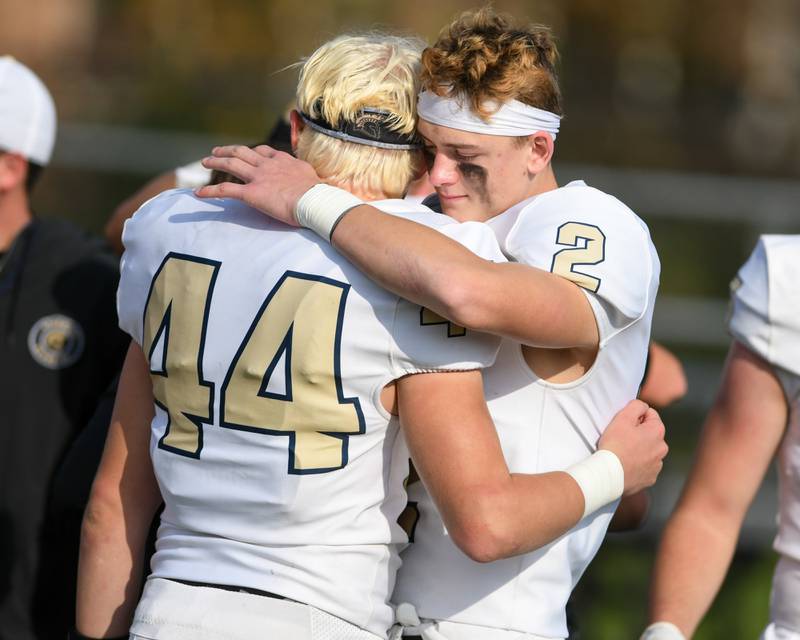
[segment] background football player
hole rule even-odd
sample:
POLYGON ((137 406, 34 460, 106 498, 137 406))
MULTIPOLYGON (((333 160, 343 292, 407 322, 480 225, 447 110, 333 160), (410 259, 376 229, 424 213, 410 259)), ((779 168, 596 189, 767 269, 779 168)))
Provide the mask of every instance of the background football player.
MULTIPOLYGON (((405 503, 407 458, 390 411, 398 409, 418 470, 438 502, 453 538, 473 558, 484 560, 528 551, 552 539, 627 490, 652 484, 665 451, 662 423, 641 403, 632 403, 609 430, 602 449, 565 472, 510 475, 483 399, 479 368, 492 361, 498 344, 492 337, 464 331, 373 284, 310 232, 288 229, 235 202, 202 202, 186 191, 171 191, 151 201, 127 223, 119 299, 121 323, 134 339, 123 373, 107 445, 85 518, 78 598, 78 632, 94 637, 123 634, 128 627, 136 597, 142 544, 153 513, 163 495, 165 504, 152 571, 130 629, 134 637, 160 638, 191 637, 381 638, 393 620, 388 601, 398 560, 395 546, 406 539, 396 520, 405 503)), ((320 48, 303 66, 297 100, 309 119, 308 127, 294 126, 297 154, 347 190, 323 195, 323 209, 402 195, 415 172, 414 103, 418 51, 405 40, 383 36, 339 38, 320 48)), ((482 225, 457 225, 422 210, 414 218, 461 239, 489 259, 503 261, 491 231, 482 225)), ((408 202, 377 202, 388 211, 410 211, 408 202)))
POLYGON ((772 584, 770 624, 761 636, 763 640, 797 640, 800 636, 800 455, 800 250, 800 235, 762 237, 733 283, 729 328, 733 340, 724 371, 720 390, 706 420, 694 464, 680 500, 668 522, 658 550, 650 596, 651 625, 642 637, 648 640, 678 639, 691 637, 716 596, 733 557, 743 519, 772 460, 777 455, 779 474, 779 526, 774 548, 780 555, 772 584))
MULTIPOLYGON (((217 149, 205 165, 235 174, 248 184, 224 184, 199 190, 200 195, 237 197, 291 224, 308 225, 379 283, 467 328, 506 336, 497 361, 485 376, 486 394, 511 470, 534 472, 563 468, 591 452, 607 420, 636 394, 643 374, 660 266, 646 226, 620 201, 578 181, 559 188, 550 164, 563 110, 555 72, 556 50, 547 28, 518 26, 487 8, 461 17, 442 31, 437 42, 423 53, 422 93, 419 98, 419 131, 425 142, 430 177, 445 213, 459 220, 489 221, 506 255, 517 264, 492 264, 478 259, 454 243, 408 221, 393 218, 365 205, 324 212, 313 207, 313 199, 333 191, 306 165, 264 147, 253 150, 238 146, 217 149)), ((454 638, 566 637, 564 607, 570 592, 601 543, 615 504, 587 517, 565 537, 525 557, 481 567, 459 554, 424 493, 411 490, 421 512, 414 545, 406 552, 395 599, 416 605, 398 609, 403 623, 424 619, 417 629, 454 638)))

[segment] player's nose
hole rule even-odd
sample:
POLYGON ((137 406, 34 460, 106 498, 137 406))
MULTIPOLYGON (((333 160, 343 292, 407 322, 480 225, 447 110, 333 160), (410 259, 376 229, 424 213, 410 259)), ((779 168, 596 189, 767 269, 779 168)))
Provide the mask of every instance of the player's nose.
POLYGON ((441 153, 437 153, 432 164, 429 169, 430 181, 434 187, 440 187, 454 184, 458 179, 458 173, 456 163, 445 155, 441 153))

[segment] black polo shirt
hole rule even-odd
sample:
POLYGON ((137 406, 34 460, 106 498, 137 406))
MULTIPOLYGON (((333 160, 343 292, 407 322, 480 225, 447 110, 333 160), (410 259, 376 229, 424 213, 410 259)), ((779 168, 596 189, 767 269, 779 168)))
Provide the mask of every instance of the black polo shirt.
POLYGON ((51 636, 46 632, 34 630, 48 626, 47 614, 34 614, 34 602, 43 590, 57 589, 62 576, 42 559, 78 551, 49 549, 59 542, 46 535, 44 520, 54 472, 65 450, 92 415, 98 400, 120 368, 129 339, 117 328, 115 300, 119 266, 100 241, 90 237, 64 221, 37 218, 20 233, 10 250, 0 260, 0 473, 0 639, 26 640, 51 636))

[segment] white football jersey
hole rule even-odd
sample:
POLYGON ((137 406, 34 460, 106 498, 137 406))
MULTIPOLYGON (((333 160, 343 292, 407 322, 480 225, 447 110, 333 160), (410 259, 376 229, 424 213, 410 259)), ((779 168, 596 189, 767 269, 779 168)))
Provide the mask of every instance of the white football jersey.
MULTIPOLYGON (((126 225, 118 305, 121 325, 143 349, 150 363, 156 406, 150 447, 154 468, 165 503, 151 572, 154 577, 241 586, 272 592, 326 611, 383 637, 393 618, 388 602, 398 563, 396 546, 407 540, 396 519, 407 502, 403 484, 409 470, 395 421, 380 404, 381 389, 392 380, 414 372, 473 369, 487 366, 495 359, 499 338, 455 330, 445 321, 373 284, 312 232, 286 227, 233 200, 199 200, 190 191, 172 190, 152 199, 126 225)), ((420 206, 409 218, 440 230, 490 260, 504 260, 491 230, 477 223, 457 224, 420 206)), ((409 204, 400 200, 374 203, 385 211, 409 211, 409 204)))
MULTIPOLYGON (((795 561, 800 561, 800 235, 766 235, 761 237, 755 249, 732 283, 732 306, 729 329, 735 339, 771 364, 784 389, 789 407, 789 423, 778 452, 779 472, 779 515, 778 533, 774 543, 775 550, 795 561)), ((798 587, 794 585, 795 597, 800 598, 798 587)))
MULTIPOLYGON (((595 363, 582 378, 562 385, 541 380, 526 364, 519 344, 505 339, 495 365, 483 373, 486 396, 511 472, 536 473, 563 470, 594 452, 597 440, 616 412, 637 395, 645 368, 651 323, 661 266, 645 224, 620 201, 581 182, 575 182, 525 201, 489 222, 498 234, 504 252, 510 259, 553 272, 580 284, 591 304, 600 330, 600 347, 595 363)), ((419 515, 413 542, 405 552, 393 601, 413 603, 420 617, 482 627, 481 639, 517 637, 509 632, 547 638, 567 637, 565 606, 571 591, 600 546, 616 504, 612 504, 587 517, 561 538, 534 552, 488 564, 473 563, 453 545, 432 502, 419 483, 409 487, 409 499, 416 502, 419 515)), ((446 636, 453 640, 460 638, 457 625, 449 625, 446 636)))

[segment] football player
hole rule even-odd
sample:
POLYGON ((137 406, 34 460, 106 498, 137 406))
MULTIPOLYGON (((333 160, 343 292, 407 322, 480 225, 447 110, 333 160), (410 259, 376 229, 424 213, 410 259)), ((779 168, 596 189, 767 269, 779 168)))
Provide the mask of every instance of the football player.
POLYGON ((774 457, 778 455, 779 495, 778 533, 773 546, 780 555, 773 579, 769 625, 761 636, 762 640, 800 640, 800 470, 800 261, 800 235, 764 235, 732 284, 732 311, 728 326, 733 339, 723 375, 721 388, 705 422, 695 460, 682 496, 666 527, 658 552, 650 594, 651 625, 642 637, 648 640, 674 640, 691 637, 717 594, 732 559, 745 514, 774 457))
MULTIPOLYGON (((625 490, 635 490, 653 482, 665 452, 662 423, 640 402, 622 411, 599 450, 562 473, 510 474, 484 402, 479 369, 495 359, 497 339, 456 327, 431 312, 377 287, 309 231, 291 230, 234 201, 203 201, 180 189, 152 199, 127 223, 119 300, 120 322, 134 340, 124 369, 109 437, 85 518, 79 582, 77 637, 121 636, 130 628, 133 638, 384 638, 393 619, 388 602, 399 560, 395 548, 406 539, 396 520, 404 505, 408 455, 391 414, 398 410, 413 457, 458 545, 474 559, 485 560, 528 551, 562 534, 588 513, 601 512, 625 490), (149 522, 162 497, 165 505, 150 577, 134 614, 142 548, 149 522)), ((304 63, 297 100, 310 122, 293 130, 297 153, 344 190, 324 196, 323 209, 337 209, 362 198, 456 238, 489 260, 503 261, 492 232, 481 224, 460 225, 396 199, 416 172, 414 99, 419 50, 405 40, 382 35, 338 38, 320 48, 304 63)))
MULTIPOLYGON (((224 184, 199 190, 199 195, 237 197, 288 223, 310 227, 377 282, 464 327, 505 336, 497 362, 485 375, 485 391, 510 469, 537 473, 566 467, 590 453, 609 418, 636 395, 643 374, 660 267, 646 225, 620 201, 578 180, 560 188, 550 166, 563 109, 555 71, 556 49, 548 31, 540 26, 521 27, 487 9, 465 14, 443 30, 437 42, 425 50, 418 110, 430 175, 445 214, 460 220, 488 221, 512 263, 486 263, 450 241, 414 223, 385 215, 373 207, 348 205, 337 211, 311 211, 314 199, 336 191, 304 164, 262 146, 253 150, 237 146, 216 149, 205 165, 238 175, 245 185, 224 184)), ((398 608, 398 619, 425 634, 438 633, 447 638, 566 638, 567 631, 564 608, 571 591, 601 543, 617 502, 587 516, 566 535, 542 548, 514 559, 481 566, 459 553, 423 489, 411 487, 411 498, 421 513, 413 546, 405 553, 395 601, 415 605, 398 608)))

